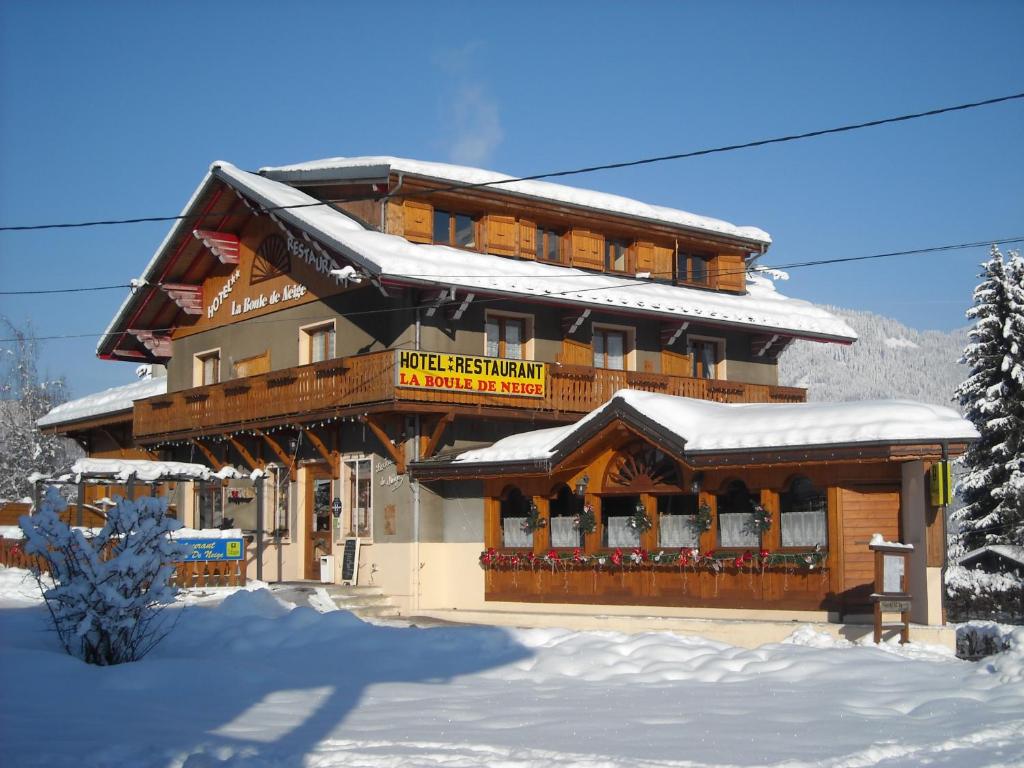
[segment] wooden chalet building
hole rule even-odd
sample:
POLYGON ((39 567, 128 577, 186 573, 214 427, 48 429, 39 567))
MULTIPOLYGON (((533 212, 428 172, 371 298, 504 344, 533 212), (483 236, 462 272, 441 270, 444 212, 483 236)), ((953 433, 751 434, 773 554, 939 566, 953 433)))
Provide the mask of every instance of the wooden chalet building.
MULTIPOLYGON (((406 612, 543 611, 593 613, 596 605, 676 616, 843 618, 865 610, 873 573, 867 542, 873 532, 916 545, 911 575, 915 622, 940 623, 940 572, 945 559, 943 516, 925 497, 929 464, 960 451, 975 432, 952 411, 909 403, 807 405, 804 389, 778 386, 777 357, 793 339, 849 345, 856 335, 845 323, 810 303, 786 298, 747 269, 771 244, 766 232, 621 197, 455 166, 386 157, 336 158, 249 173, 222 161, 211 166, 97 347, 101 358, 166 365, 166 391, 133 402, 130 437, 113 438, 104 417, 49 418, 46 429, 75 436, 89 448, 108 444, 155 458, 266 470, 272 483, 263 528, 272 534, 263 555, 264 578, 319 578, 321 561, 346 537, 360 538, 359 581, 381 586, 406 612)), ((212 528, 228 516, 244 528, 257 527, 252 506, 238 488, 200 485, 177 496, 184 524, 212 528)))

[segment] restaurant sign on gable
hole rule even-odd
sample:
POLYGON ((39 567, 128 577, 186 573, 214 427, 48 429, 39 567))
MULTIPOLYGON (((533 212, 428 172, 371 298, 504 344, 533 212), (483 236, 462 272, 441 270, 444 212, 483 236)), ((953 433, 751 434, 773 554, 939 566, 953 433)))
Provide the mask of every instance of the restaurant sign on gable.
POLYGON ((514 396, 545 397, 546 367, 544 363, 538 362, 431 352, 396 350, 396 386, 446 391, 514 396))

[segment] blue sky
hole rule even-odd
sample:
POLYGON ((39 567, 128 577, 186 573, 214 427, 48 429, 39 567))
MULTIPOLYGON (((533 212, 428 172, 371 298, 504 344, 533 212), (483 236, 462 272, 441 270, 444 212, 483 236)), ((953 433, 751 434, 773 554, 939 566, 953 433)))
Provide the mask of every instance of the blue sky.
MULTIPOLYGON (((519 175, 692 150, 957 104, 1024 90, 1024 2, 929 3, 327 3, 37 3, 0 3, 0 224, 177 214, 213 160, 226 159, 246 169, 337 155, 386 154, 471 164, 519 175)), ((783 145, 578 177, 567 182, 761 227, 775 238, 766 263, 783 264, 1024 234, 1024 101, 946 116, 783 145)), ((949 329, 963 324, 983 249, 798 270, 779 288, 790 295, 889 315, 917 328, 949 329)), ((77 230, 0 234, 0 281, 8 290, 122 283, 139 274, 166 232, 166 225, 149 224, 77 230)), ((123 299, 123 291, 29 298, 0 297, 0 313, 44 336, 101 332, 123 299)), ((44 341, 42 367, 52 375, 66 375, 76 396, 131 380, 133 366, 96 360, 94 338, 44 341)))

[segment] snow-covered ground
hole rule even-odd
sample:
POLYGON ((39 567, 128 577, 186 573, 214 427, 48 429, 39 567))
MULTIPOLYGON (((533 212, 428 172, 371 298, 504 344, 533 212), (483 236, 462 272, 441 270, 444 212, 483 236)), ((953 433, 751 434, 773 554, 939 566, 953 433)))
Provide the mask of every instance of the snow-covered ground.
POLYGON ((936 647, 868 647, 838 643, 807 628, 797 629, 789 642, 747 650, 704 640, 659 633, 637 634, 460 627, 423 628, 366 624, 346 612, 295 607, 263 589, 188 596, 172 609, 181 613, 173 634, 144 661, 110 668, 90 667, 63 654, 47 629, 45 610, 24 571, 0 569, 0 760, 4 766, 115 766, 211 768, 282 766, 393 768, 400 766, 549 768, 773 766, 777 768, 895 766, 1024 766, 1024 645, 980 663, 962 662, 936 647))

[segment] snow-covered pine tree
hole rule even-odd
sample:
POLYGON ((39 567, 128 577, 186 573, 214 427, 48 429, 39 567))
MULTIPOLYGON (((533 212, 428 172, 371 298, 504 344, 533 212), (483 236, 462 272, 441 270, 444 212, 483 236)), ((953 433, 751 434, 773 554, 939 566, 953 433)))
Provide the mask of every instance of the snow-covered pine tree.
POLYGON ((68 399, 64 379, 44 380, 38 374, 38 346, 30 327, 20 328, 5 318, 0 318, 0 325, 6 326, 6 333, 14 342, 0 350, 3 354, 0 363, 0 499, 17 499, 32 495, 32 487, 27 478, 32 473, 55 474, 83 453, 77 446, 65 438, 42 434, 36 423, 39 418, 68 399))
POLYGON ((976 322, 963 356, 972 373, 955 392, 964 414, 981 433, 981 438, 969 448, 964 458, 965 473, 957 488, 964 503, 954 518, 958 524, 963 546, 968 551, 987 544, 1024 544, 1024 383, 1024 261, 1017 252, 1011 252, 1007 263, 998 248, 993 247, 990 257, 983 265, 982 281, 974 292, 974 305, 966 314, 976 322))

